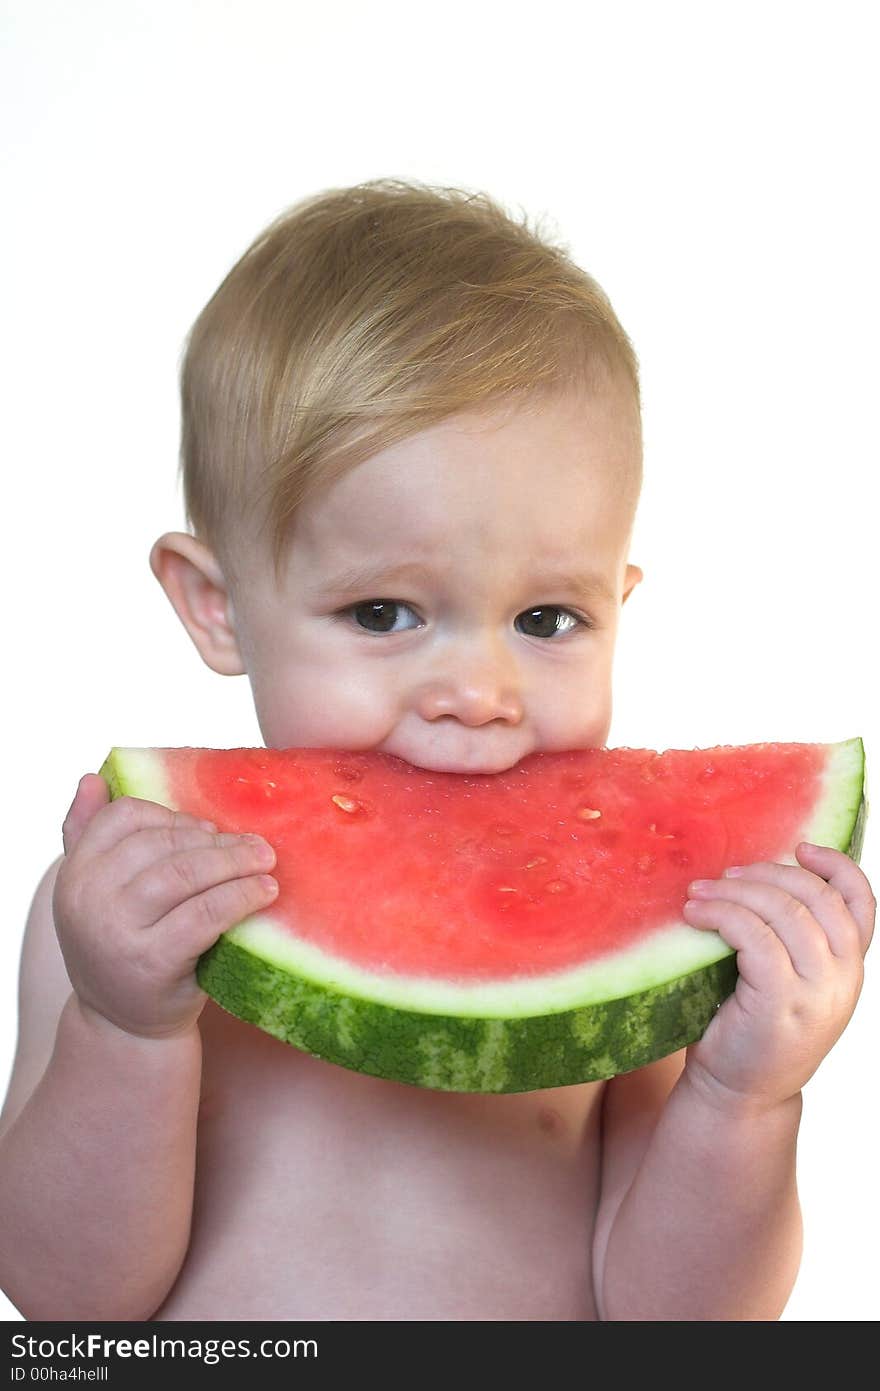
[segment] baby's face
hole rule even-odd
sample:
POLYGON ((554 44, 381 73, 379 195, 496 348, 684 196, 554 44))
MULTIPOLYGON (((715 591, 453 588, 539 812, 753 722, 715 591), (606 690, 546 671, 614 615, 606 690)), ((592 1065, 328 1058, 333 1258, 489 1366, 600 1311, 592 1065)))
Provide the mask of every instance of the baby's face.
MULTIPOLYGON (((262 736, 268 747, 323 747, 384 751, 431 770, 491 773, 509 768, 529 753, 604 745, 612 711, 612 664, 621 604, 642 575, 625 560, 633 518, 614 483, 640 449, 634 407, 624 387, 608 387, 600 399, 566 395, 538 405, 484 409, 454 417, 371 457, 300 510, 283 587, 277 590, 268 557, 248 553, 234 594, 216 584, 211 624, 199 623, 182 598, 187 586, 168 582, 154 547, 154 567, 207 663, 218 670, 248 672, 262 736)), ((204 576, 187 588, 210 608, 204 576)))

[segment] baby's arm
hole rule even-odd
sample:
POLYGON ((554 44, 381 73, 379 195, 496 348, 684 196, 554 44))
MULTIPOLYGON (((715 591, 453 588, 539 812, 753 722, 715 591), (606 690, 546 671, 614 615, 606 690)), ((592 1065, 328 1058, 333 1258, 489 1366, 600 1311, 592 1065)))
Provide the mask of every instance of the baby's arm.
POLYGON ((194 957, 231 924, 268 902, 254 875, 253 849, 213 835, 189 818, 132 798, 104 806, 107 794, 93 777, 84 797, 91 800, 89 825, 76 824, 76 800, 65 825, 65 857, 50 868, 35 894, 22 953, 20 1035, 15 1067, 0 1125, 0 1285, 28 1320, 146 1320, 162 1302, 180 1269, 189 1243, 202 1049, 197 1020, 205 999, 193 976, 194 957))
POLYGON ((129 1035, 82 1010, 66 976, 52 925, 50 896, 54 872, 41 883, 28 922, 24 951, 43 960, 39 974, 23 966, 21 980, 21 1037, 6 1107, 0 1120, 0 1285, 22 1314, 30 1320, 144 1320, 158 1307, 174 1280, 187 1248, 192 1196, 196 1121, 200 1084, 201 1043, 197 1024, 179 1038, 152 1040, 129 1035), (67 988, 59 1017, 55 990, 55 1036, 35 1031, 28 1002, 47 987, 45 964, 51 950, 67 988), (34 1052, 50 1059, 26 1097, 27 1077, 33 1075, 34 1052))
POLYGON ((672 1059, 609 1082, 603 1116, 603 1180, 594 1244, 594 1281, 600 1317, 605 1319, 762 1320, 779 1318, 791 1293, 801 1257, 801 1220, 794 1172, 803 1086, 845 1028, 861 991, 864 958, 873 932, 876 903, 864 873, 840 851, 799 846, 798 857, 813 867, 756 864, 706 885, 685 908, 693 926, 717 930, 736 951, 739 976, 734 994, 721 1006, 700 1041, 672 1059))
POLYGON ((683 1051, 649 1067, 611 1080, 603 1102, 603 1178, 594 1242, 594 1278, 599 1318, 641 1320, 775 1320, 782 1313, 792 1290, 800 1263, 802 1230, 795 1175, 796 1140, 801 1110, 800 1092, 771 1115, 735 1118, 715 1109, 690 1086, 683 1051))

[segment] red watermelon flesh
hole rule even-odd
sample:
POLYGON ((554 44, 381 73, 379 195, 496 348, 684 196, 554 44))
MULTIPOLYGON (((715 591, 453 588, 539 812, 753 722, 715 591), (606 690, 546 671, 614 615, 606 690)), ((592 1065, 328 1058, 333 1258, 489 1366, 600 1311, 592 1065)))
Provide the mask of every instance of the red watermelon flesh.
POLYGON ((449 979, 487 979, 560 970, 618 949, 668 920, 671 907, 681 907, 692 877, 717 877, 726 865, 790 853, 819 795, 825 759, 819 745, 793 744, 736 749, 656 752, 629 748, 532 755, 505 773, 475 776, 426 772, 387 754, 333 754, 321 749, 242 750, 232 781, 225 752, 180 750, 167 767, 172 801, 229 829, 259 830, 276 848, 280 903, 296 900, 296 932, 322 949, 368 968, 449 979), (382 903, 381 915, 364 914, 364 903, 382 903), (419 900, 418 933, 412 930, 413 900, 419 900), (332 873, 328 874, 328 844, 332 843, 332 873))

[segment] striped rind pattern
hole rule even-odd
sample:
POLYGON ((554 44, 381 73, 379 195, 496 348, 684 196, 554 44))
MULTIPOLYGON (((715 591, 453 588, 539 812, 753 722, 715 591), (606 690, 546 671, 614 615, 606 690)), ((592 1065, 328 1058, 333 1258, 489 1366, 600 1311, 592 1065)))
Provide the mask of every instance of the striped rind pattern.
POLYGON ((493 1093, 521 1092, 603 1079, 643 1066, 700 1038, 722 1000, 734 989, 737 973, 732 953, 708 967, 637 994, 558 1013, 506 1019, 413 1012, 338 992, 280 969, 248 952, 225 935, 201 958, 196 974, 202 988, 228 1012, 319 1058, 374 1076, 438 1090, 493 1093))

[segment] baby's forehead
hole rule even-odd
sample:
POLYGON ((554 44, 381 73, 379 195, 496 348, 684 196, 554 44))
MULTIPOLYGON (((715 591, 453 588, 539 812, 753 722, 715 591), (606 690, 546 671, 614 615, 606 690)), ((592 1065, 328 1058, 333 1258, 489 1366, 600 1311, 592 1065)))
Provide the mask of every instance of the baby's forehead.
POLYGON ((370 519, 354 511, 336 527, 321 527, 313 516, 292 548, 287 590, 310 600, 330 594, 342 597, 383 592, 389 594, 408 586, 449 593, 515 589, 552 587, 580 596, 600 595, 613 603, 626 548, 626 529, 589 514, 581 518, 568 514, 543 516, 531 506, 524 520, 521 510, 513 523, 502 510, 489 517, 474 510, 471 517, 441 515, 429 507, 419 519, 410 511, 387 517, 381 529, 370 524, 370 519))
POLYGON ((411 471, 386 465, 380 478, 353 475, 348 485, 301 515, 295 547, 306 564, 326 557, 377 555, 389 558, 403 555, 436 564, 451 563, 460 551, 506 554, 514 548, 524 561, 531 554, 562 559, 617 533, 620 508, 609 489, 585 486, 583 480, 561 478, 561 470, 543 472, 539 480, 514 479, 509 483, 482 473, 420 482, 411 471))
POLYGON ((630 426, 621 430, 613 413, 595 413, 592 401, 551 399, 459 413, 358 459, 324 483, 318 479, 285 530, 286 552, 298 584, 306 572, 351 567, 372 556, 388 565, 417 559, 437 566, 454 565, 461 556, 482 556, 490 561, 517 555, 522 565, 547 558, 564 565, 585 554, 599 566, 613 566, 632 527, 641 455, 630 426))
POLYGON ((407 437, 357 463, 312 498, 302 510, 302 527, 333 529, 363 517, 391 521, 405 513, 411 525, 431 534, 432 522, 442 535, 447 519, 455 525, 467 517, 488 519, 501 515, 514 519, 523 514, 536 517, 561 506, 602 507, 615 495, 615 485, 637 457, 630 448, 631 436, 610 430, 607 422, 549 413, 473 420, 458 417, 407 437))

